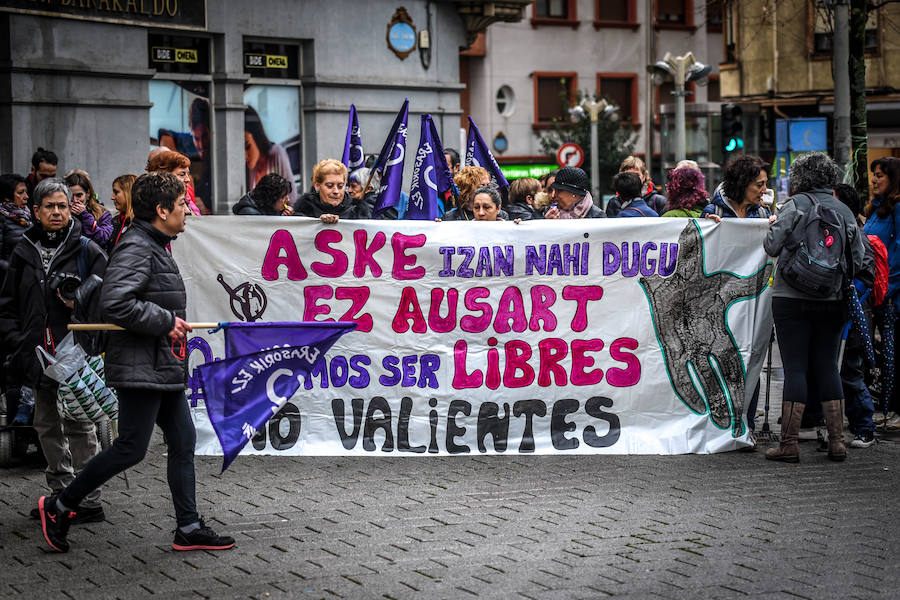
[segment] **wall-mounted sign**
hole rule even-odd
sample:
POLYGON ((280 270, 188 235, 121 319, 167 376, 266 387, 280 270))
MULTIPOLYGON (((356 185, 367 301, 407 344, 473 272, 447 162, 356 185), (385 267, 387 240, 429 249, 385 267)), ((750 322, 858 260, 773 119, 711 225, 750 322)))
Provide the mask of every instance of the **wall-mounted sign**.
POLYGON ((244 58, 244 73, 257 77, 283 79, 299 79, 299 45, 267 42, 251 42, 245 41, 243 46, 244 58))
POLYGON ((209 42, 208 38, 150 33, 148 37, 149 57, 149 67, 161 72, 172 73, 195 73, 206 74, 210 73, 209 42))
POLYGON ((412 20, 407 11, 404 7, 399 7, 392 17, 387 27, 387 33, 386 37, 388 46, 401 60, 406 58, 416 47, 416 30, 412 20))
POLYGON ((4 0, 0 11, 16 12, 85 20, 106 21, 131 24, 140 23, 157 26, 198 29, 206 29, 206 0, 105 0, 95 1, 73 0, 46 0, 39 2, 32 0, 4 0))

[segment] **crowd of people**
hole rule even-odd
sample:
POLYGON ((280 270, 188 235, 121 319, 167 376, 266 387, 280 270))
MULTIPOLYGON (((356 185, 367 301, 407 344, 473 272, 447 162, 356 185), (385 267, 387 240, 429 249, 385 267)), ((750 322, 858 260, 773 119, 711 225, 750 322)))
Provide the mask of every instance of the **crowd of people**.
MULTIPOLYGON (((34 426, 47 463, 46 478, 51 494, 41 498, 34 513, 52 550, 67 551, 69 525, 105 520, 99 492, 104 482, 144 458, 154 422, 162 427, 169 448, 168 475, 177 521, 174 549, 229 549, 235 541, 208 528, 196 510, 193 457, 195 434, 184 397, 186 323, 184 286, 167 246, 184 229, 187 215, 200 215, 187 156, 161 147, 151 152, 143 175, 123 174, 114 180, 110 189, 114 215, 102 205, 88 173, 76 168, 57 178, 58 157, 41 147, 33 156, 29 175, 0 175, 0 326, 6 378, 21 390, 14 422, 34 426), (99 301, 105 318, 124 329, 111 335, 106 349, 107 381, 120 395, 119 437, 101 454, 93 426, 68 420, 56 411, 56 384, 44 375, 33 348, 40 345, 51 355, 80 307, 55 284, 62 277, 84 279, 93 273, 104 279, 99 301)), ((800 427, 825 420, 829 459, 845 459, 843 420, 846 414, 853 439, 850 447, 865 448, 873 444, 877 419, 873 395, 882 398, 881 422, 887 429, 900 430, 900 369, 893 367, 900 268, 900 159, 884 158, 871 163, 874 198, 864 206, 853 187, 840 184, 840 169, 826 154, 814 153, 797 158, 790 167, 791 196, 776 207, 768 182, 769 165, 757 156, 742 155, 729 162, 711 197, 703 173, 693 161, 683 161, 668 173, 664 191, 654 185, 641 158, 628 156, 611 183, 616 193, 603 209, 591 195, 591 179, 581 168, 563 167, 540 178, 516 178, 507 190, 498 190, 486 168, 460 165, 458 153, 449 149, 445 156, 456 186, 441 210, 441 221, 476 221, 602 218, 645 218, 768 219, 765 252, 776 258, 788 249, 797 223, 820 204, 840 215, 840 236, 848 250, 843 265, 849 286, 823 296, 801 292, 776 268, 771 303, 785 374, 781 443, 766 452, 766 459, 797 462, 800 427), (849 317, 858 308, 863 320, 849 317)), ((276 172, 260 172, 253 188, 231 207, 235 215, 304 216, 335 224, 340 219, 403 219, 405 205, 378 208, 379 174, 363 167, 351 173, 338 159, 324 159, 315 165, 309 191, 295 195, 292 182, 276 172)), ((759 383, 747 410, 748 426, 755 429, 759 383)), ((265 148, 265 140, 254 137, 248 141, 265 148)))

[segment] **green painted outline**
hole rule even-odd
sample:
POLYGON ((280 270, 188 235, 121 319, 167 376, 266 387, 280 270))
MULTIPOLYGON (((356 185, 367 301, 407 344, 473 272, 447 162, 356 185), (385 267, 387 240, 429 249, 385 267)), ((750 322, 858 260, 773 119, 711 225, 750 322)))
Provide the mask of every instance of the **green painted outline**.
MULTIPOLYGON (((666 357, 666 353, 661 342, 652 305, 646 288, 640 279, 639 284, 644 294, 651 313, 651 321, 664 362, 665 369, 673 392, 680 402, 693 413, 699 415, 710 415, 710 410, 708 398, 705 392, 701 394, 706 406, 706 411, 701 413, 693 409, 676 390, 666 357)), ((700 237, 702 258, 701 267, 704 277, 708 278, 711 274, 722 273, 729 274, 740 279, 749 279, 757 276, 769 266, 774 266, 772 261, 766 261, 760 269, 748 276, 744 276, 726 270, 709 273, 705 270, 706 256, 705 239, 696 219, 691 219, 692 223, 696 228, 700 237)), ((737 302, 755 299, 762 295, 769 286, 768 282, 757 294, 736 299, 727 304, 723 315, 725 328, 735 348, 739 347, 728 324, 728 314, 731 307, 737 302)), ((714 368, 716 376, 724 390, 728 401, 728 406, 733 422, 735 421, 733 406, 727 387, 722 386, 722 381, 714 368)), ((745 382, 746 390, 746 366, 740 351, 737 352, 745 382)), ((743 414, 737 422, 741 425, 742 434, 736 435, 732 430, 732 437, 737 438, 744 434, 743 414)), ((724 431, 726 428, 721 428, 710 419, 715 427, 724 431)), ((692 379, 692 387, 699 393, 692 379)), ((687 361, 686 365, 692 365, 691 361, 687 361)), ((711 355, 707 355, 708 360, 711 355)))

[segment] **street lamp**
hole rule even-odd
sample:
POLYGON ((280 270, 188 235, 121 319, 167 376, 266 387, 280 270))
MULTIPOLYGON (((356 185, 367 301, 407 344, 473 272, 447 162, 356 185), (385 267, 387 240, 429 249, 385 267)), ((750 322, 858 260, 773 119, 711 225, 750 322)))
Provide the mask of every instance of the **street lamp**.
POLYGON ((692 53, 688 51, 686 55, 676 57, 667 52, 663 59, 647 67, 653 84, 659 86, 664 82, 670 80, 674 81, 674 94, 676 98, 675 123, 675 162, 681 161, 686 158, 685 112, 685 83, 692 81, 696 81, 702 85, 706 84, 708 75, 711 71, 711 66, 702 64, 696 60, 692 53))
POLYGON ((595 201, 599 201, 600 197, 599 188, 599 163, 598 140, 598 123, 600 114, 611 114, 618 110, 618 107, 609 103, 604 99, 595 100, 586 94, 580 104, 570 109, 570 113, 572 117, 579 120, 584 118, 589 115, 591 123, 591 165, 592 195, 595 201))

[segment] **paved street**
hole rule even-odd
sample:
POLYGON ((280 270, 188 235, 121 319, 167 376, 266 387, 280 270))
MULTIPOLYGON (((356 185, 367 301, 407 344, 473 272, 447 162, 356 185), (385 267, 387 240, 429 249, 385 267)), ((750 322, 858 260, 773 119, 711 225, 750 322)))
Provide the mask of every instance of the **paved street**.
POLYGON ((0 554, 4 566, 0 595, 21 598, 141 598, 145 597, 258 598, 798 598, 899 598, 900 590, 900 437, 888 438, 869 449, 852 451, 847 463, 830 463, 811 441, 802 444, 799 466, 765 462, 761 452, 704 456, 363 458, 239 458, 223 476, 218 475, 220 458, 198 457, 200 509, 217 529, 235 535, 238 547, 232 551, 177 553, 170 548, 174 524, 167 494, 162 439, 156 436, 147 461, 128 472, 129 488, 120 476, 105 489, 107 522, 72 528, 72 550, 65 555, 47 553, 37 522, 27 517, 43 487, 43 474, 33 467, 19 466, 0 472, 0 554))

